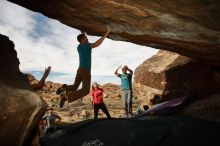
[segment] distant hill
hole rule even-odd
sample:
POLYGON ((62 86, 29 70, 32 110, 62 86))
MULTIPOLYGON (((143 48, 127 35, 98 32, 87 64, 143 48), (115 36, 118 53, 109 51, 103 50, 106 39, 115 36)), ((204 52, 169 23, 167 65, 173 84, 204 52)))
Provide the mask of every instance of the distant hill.
MULTIPOLYGON (((61 84, 65 83, 67 84, 71 84, 73 83, 75 78, 75 74, 68 74, 57 72, 55 72, 51 71, 47 80, 57 83, 61 83, 61 84)), ((119 85, 120 83, 120 79, 113 75, 112 76, 110 75, 93 75, 92 78, 92 82, 94 82, 94 81, 99 83, 100 84, 112 83, 115 84, 119 85)), ((24 73, 28 73, 32 74, 38 81, 43 75, 44 71, 23 71, 24 73)))

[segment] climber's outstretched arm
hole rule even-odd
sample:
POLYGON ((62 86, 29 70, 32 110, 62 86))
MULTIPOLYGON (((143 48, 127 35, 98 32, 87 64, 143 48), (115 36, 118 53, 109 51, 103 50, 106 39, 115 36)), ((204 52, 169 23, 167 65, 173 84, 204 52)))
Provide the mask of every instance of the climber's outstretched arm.
POLYGON ((101 45, 105 38, 109 35, 110 31, 110 28, 107 28, 107 30, 103 37, 102 37, 99 39, 94 43, 93 42, 91 47, 94 48, 95 48, 101 45))
POLYGON ((40 80, 37 85, 32 88, 35 90, 41 90, 43 87, 45 83, 45 81, 49 74, 51 70, 51 66, 47 67, 49 68, 46 68, 43 76, 40 80))

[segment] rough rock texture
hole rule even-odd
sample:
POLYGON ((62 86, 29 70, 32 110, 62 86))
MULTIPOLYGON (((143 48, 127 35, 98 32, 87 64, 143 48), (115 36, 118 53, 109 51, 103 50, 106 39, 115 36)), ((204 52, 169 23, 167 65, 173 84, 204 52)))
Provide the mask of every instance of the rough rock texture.
POLYGON ((34 11, 39 12, 47 16, 58 20, 67 25, 81 30, 93 35, 101 35, 106 30, 106 26, 109 26, 112 30, 111 34, 109 37, 116 40, 122 40, 131 42, 142 45, 151 46, 155 48, 163 49, 179 53, 183 55, 191 57, 216 66, 220 66, 220 0, 171 0, 136 0, 138 1, 130 0, 45 0, 8 0, 34 11))
POLYGON ((44 113, 44 105, 42 101, 36 94, 32 92, 30 87, 24 76, 19 69, 19 62, 16 51, 14 49, 14 45, 12 41, 11 42, 7 36, 0 35, 0 64, 1 68, 0 75, 0 130, 0 146, 22 146, 24 141, 30 136, 30 133, 41 117, 44 113))
POLYGON ((197 118, 202 119, 213 121, 220 122, 220 94, 215 94, 217 95, 212 95, 211 97, 203 99, 199 101, 197 101, 191 104, 186 107, 185 108, 181 113, 184 115, 185 115, 197 118))
POLYGON ((144 96, 151 99, 154 94, 167 94, 169 98, 174 98, 183 95, 184 92, 190 90, 190 95, 193 97, 208 97, 210 94, 217 93, 220 91, 219 85, 216 80, 212 71, 211 68, 196 61, 192 59, 171 52, 165 51, 159 51, 159 53, 147 60, 142 64, 135 70, 134 87, 139 93, 140 96, 144 96))

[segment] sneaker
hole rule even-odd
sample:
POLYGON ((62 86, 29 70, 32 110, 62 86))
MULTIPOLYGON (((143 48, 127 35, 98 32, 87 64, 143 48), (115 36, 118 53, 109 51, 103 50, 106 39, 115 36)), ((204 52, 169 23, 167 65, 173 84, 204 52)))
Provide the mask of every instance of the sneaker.
POLYGON ((61 109, 64 105, 66 100, 67 100, 67 96, 63 94, 61 94, 60 107, 61 109))
POLYGON ((58 95, 64 92, 66 87, 68 86, 65 84, 62 85, 62 86, 57 89, 56 94, 58 95))

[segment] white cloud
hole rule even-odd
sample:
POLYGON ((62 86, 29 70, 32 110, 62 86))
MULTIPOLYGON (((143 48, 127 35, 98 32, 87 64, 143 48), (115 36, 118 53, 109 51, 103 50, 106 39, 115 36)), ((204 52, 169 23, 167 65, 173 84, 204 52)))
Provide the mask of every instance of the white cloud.
MULTIPOLYGON (((64 25, 57 21, 43 16, 39 13, 35 13, 6 1, 2 1, 0 7, 0 33, 9 36, 11 40, 15 43, 15 49, 17 50, 19 59, 21 63, 20 66, 21 70, 43 70, 47 66, 51 65, 53 70, 58 72, 69 73, 75 72, 78 66, 78 55, 76 50, 78 43, 76 38, 79 33, 79 31, 64 25)), ((134 69, 145 60, 155 54, 158 51, 149 47, 140 46, 130 43, 110 40, 106 39, 100 47, 93 50, 93 66, 92 73, 96 75, 112 75, 117 66, 121 64, 125 65, 126 64, 134 69)), ((98 37, 89 36, 89 39, 95 41, 98 37)))

